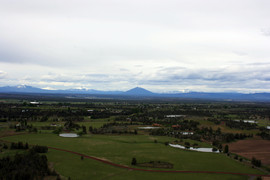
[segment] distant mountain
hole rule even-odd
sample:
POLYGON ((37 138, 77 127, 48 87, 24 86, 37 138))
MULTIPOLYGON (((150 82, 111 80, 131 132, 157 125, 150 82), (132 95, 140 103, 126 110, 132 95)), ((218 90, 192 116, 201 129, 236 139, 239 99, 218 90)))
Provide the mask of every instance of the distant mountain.
POLYGON ((139 87, 134 88, 127 91, 102 91, 91 89, 79 89, 57 90, 47 90, 34 87, 25 85, 20 85, 18 86, 10 86, 0 87, 0 93, 22 93, 57 94, 69 94, 78 95, 87 97, 89 95, 93 95, 101 97, 104 96, 109 96, 112 98, 118 98, 127 99, 131 97, 138 99, 142 99, 146 97, 149 98, 166 98, 191 99, 195 100, 196 99, 208 100, 231 101, 253 101, 270 102, 270 93, 255 93, 251 94, 235 93, 222 93, 200 92, 176 93, 154 93, 143 88, 139 87))
POLYGON ((152 93, 152 92, 145 89, 143 88, 137 87, 132 89, 131 89, 123 93, 123 95, 129 95, 144 96, 148 96, 155 95, 155 93, 152 93))
POLYGON ((9 93, 44 93, 49 92, 49 90, 39 89, 41 88, 36 88, 31 86, 23 85, 19 85, 17 86, 10 86, 0 87, 0 92, 9 93))
POLYGON ((70 89, 66 90, 55 90, 51 91, 54 93, 73 94, 95 94, 104 95, 119 94, 124 92, 120 91, 103 91, 91 89, 70 89))
POLYGON ((117 94, 124 93, 121 91, 102 91, 91 89, 76 89, 58 90, 50 90, 42 89, 30 86, 24 85, 19 85, 17 86, 10 86, 0 87, 0 93, 51 93, 68 94, 117 94))

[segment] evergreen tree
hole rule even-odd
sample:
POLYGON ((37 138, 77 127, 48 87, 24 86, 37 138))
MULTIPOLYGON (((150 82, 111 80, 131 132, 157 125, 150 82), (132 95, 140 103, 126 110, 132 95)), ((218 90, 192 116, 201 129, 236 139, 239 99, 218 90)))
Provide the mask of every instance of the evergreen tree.
POLYGON ((224 149, 224 153, 228 153, 229 151, 229 146, 227 144, 224 149))
POLYGON ((136 165, 137 163, 137 162, 136 158, 132 158, 131 166, 132 165, 136 165))

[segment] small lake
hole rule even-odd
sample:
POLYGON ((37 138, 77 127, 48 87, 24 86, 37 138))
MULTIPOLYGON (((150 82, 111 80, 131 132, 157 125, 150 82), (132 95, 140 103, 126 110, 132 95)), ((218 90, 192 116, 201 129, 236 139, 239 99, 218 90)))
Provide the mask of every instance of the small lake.
POLYGON ((193 135, 195 133, 191 132, 181 132, 182 135, 193 135))
POLYGON ((217 151, 213 152, 212 149, 213 148, 195 148, 191 147, 188 149, 184 147, 186 146, 182 146, 177 144, 169 144, 169 146, 182 149, 190 150, 202 152, 206 152, 219 153, 219 151, 217 151))
POLYGON ((187 115, 165 115, 165 117, 170 118, 184 117, 187 115))
POLYGON ((152 127, 148 126, 150 127, 138 127, 138 129, 146 129, 144 130, 151 129, 157 129, 161 127, 152 127))
MULTIPOLYGON (((258 123, 254 120, 242 120, 242 122, 247 123, 258 123)), ((240 122, 240 120, 235 120, 236 122, 240 122)))
POLYGON ((64 137, 79 137, 79 135, 75 133, 62 133, 60 134, 59 135, 59 136, 64 137))

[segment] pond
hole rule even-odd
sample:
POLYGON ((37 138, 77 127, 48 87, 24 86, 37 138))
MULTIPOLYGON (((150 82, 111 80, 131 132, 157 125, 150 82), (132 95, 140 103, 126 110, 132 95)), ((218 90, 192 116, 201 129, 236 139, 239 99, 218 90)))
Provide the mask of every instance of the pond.
POLYGON ((79 135, 75 133, 62 133, 60 134, 59 135, 59 136, 64 137, 79 137, 79 135))
POLYGON ((138 127, 138 129, 146 129, 144 130, 151 129, 157 129, 161 127, 138 127))
POLYGON ((165 117, 170 118, 184 117, 186 117, 186 115, 165 115, 165 117))
POLYGON ((191 147, 188 149, 184 147, 186 146, 182 146, 177 144, 169 144, 169 146, 177 148, 190 150, 202 152, 208 152, 219 153, 219 151, 217 151, 213 152, 212 149, 213 148, 195 148, 191 147))
POLYGON ((182 135, 193 135, 195 133, 191 132, 181 132, 182 135))
MULTIPOLYGON (((241 120, 242 122, 247 123, 258 123, 254 120, 241 120)), ((235 120, 236 122, 240 122, 240 120, 235 120)))

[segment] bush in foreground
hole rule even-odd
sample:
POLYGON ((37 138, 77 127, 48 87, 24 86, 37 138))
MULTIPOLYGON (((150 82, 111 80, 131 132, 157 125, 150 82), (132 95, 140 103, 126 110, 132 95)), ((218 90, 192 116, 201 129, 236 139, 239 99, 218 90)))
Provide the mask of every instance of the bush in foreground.
POLYGON ((47 158, 45 155, 39 155, 38 153, 32 152, 28 152, 24 154, 16 154, 14 158, 12 158, 8 156, 1 159, 0 160, 0 179, 7 179, 26 180, 24 179, 30 180, 39 179, 43 179, 43 177, 50 175, 56 175, 56 173, 51 172, 49 168, 48 169, 47 158))
POLYGON ((48 152, 48 148, 49 147, 36 145, 34 146, 30 149, 31 152, 38 153, 47 153, 48 152))
POLYGON ((137 163, 137 162, 136 158, 132 158, 131 166, 132 165, 136 165, 137 163))

